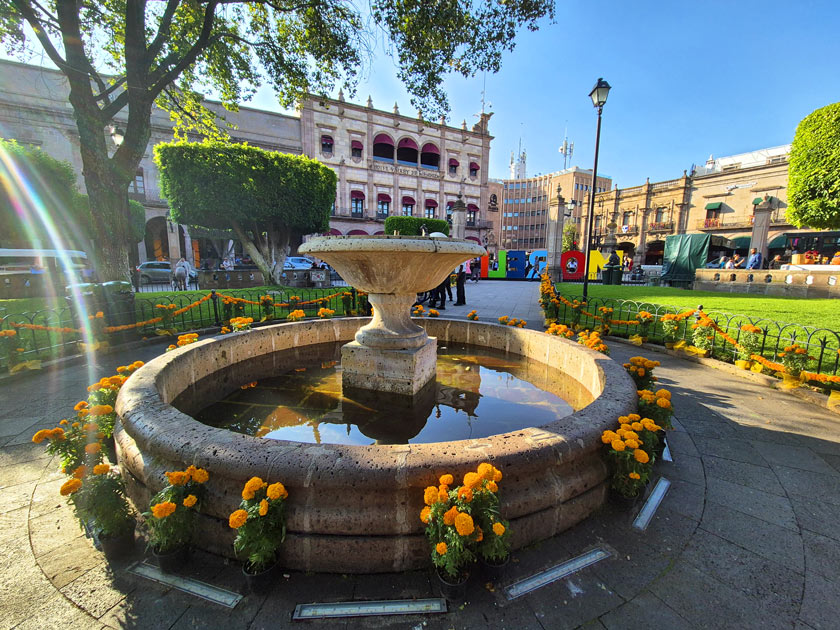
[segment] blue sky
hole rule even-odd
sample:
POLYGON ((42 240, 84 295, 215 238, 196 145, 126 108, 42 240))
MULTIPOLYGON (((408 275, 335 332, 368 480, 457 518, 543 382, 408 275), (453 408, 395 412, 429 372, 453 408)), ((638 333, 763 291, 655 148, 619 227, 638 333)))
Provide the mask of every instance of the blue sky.
MULTIPOLYGON (((555 23, 544 22, 538 32, 520 32, 514 52, 506 54, 500 73, 486 76, 486 99, 493 107, 490 177, 507 178, 510 153, 522 143, 528 154, 528 176, 558 170, 564 165, 558 150, 566 127, 576 149, 571 163, 586 168, 592 167, 596 118, 588 94, 598 77, 604 77, 613 87, 604 110, 599 173, 608 175, 621 187, 679 177, 683 170, 705 161, 709 155, 723 156, 791 142, 798 121, 815 109, 840 99, 840 9, 835 0, 795 2, 740 0, 698 2, 558 0, 555 23)), ((371 67, 365 69, 354 102, 364 103, 370 93, 377 108, 390 109, 396 100, 403 114, 416 115, 389 59, 380 49, 371 67)), ((451 125, 473 124, 481 107, 482 75, 469 80, 454 76, 445 83, 452 108, 451 125)), ((270 89, 262 88, 249 106, 278 111, 270 89)))
MULTIPOLYGON (((558 152, 565 126, 575 146, 574 165, 592 168, 596 117, 587 93, 601 75, 613 86, 604 110, 599 170, 623 187, 678 177, 694 163, 703 163, 709 155, 722 156, 789 143, 800 119, 815 109, 840 99, 840 7, 834 2, 784 1, 634 2, 560 1, 555 24, 544 23, 538 33, 521 32, 515 52, 506 55, 500 73, 486 76, 487 99, 493 106, 490 177, 507 177, 510 152, 518 147, 520 136, 528 154, 528 175, 562 169, 562 157, 558 152)), ((376 63, 353 100, 363 103, 370 93, 377 108, 389 109, 397 100, 402 113, 414 115, 407 95, 396 79, 391 62, 383 56, 376 63)), ((480 107, 482 80, 480 76, 472 80, 453 78, 447 82, 454 125, 466 118, 471 126, 480 107)), ((271 104, 260 97, 259 106, 271 104)))

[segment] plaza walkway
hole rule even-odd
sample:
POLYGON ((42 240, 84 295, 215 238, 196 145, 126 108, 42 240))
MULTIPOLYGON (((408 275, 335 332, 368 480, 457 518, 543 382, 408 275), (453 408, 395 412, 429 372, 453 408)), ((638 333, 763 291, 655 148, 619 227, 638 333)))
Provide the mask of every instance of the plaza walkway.
MULTIPOLYGON (((164 348, 160 345, 104 361, 90 370, 80 366, 33 374, 24 380, 0 381, 0 628, 98 628, 289 628, 293 627, 442 629, 463 628, 555 629, 560 628, 745 628, 807 630, 838 629, 840 620, 840 417, 792 396, 701 365, 611 341, 612 356, 619 361, 640 353, 663 362, 656 375, 673 393, 677 429, 668 435, 674 463, 658 463, 655 471, 673 483, 648 529, 642 533, 630 527, 634 513, 609 508, 557 537, 516 553, 508 576, 511 581, 576 556, 598 544, 612 552, 608 559, 511 602, 479 582, 472 583, 465 603, 442 615, 343 619, 301 623, 290 621, 295 605, 304 602, 430 597, 438 596, 429 571, 369 576, 285 574, 267 597, 247 596, 231 611, 107 566, 80 530, 57 490, 63 479, 41 446, 29 441, 36 429, 53 427, 83 395, 85 384, 131 359, 148 360, 164 348)), ((474 307, 485 322, 504 314, 522 318, 535 328, 541 325, 536 283, 486 282, 468 286, 467 307, 446 308, 446 316, 463 316, 474 307)), ((184 573, 230 590, 241 590, 239 567, 215 557, 196 553, 184 573)))

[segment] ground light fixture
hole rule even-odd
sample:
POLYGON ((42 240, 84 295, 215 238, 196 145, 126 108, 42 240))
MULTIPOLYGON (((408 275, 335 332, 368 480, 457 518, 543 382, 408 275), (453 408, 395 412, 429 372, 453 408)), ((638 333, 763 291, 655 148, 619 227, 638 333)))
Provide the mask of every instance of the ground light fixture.
POLYGON ((592 228, 598 164, 602 109, 607 100, 611 87, 603 78, 599 78, 589 95, 595 108, 597 108, 597 127, 593 170, 590 190, 587 223, 587 228, 584 272, 583 295, 585 301, 588 296, 588 286, 592 228))

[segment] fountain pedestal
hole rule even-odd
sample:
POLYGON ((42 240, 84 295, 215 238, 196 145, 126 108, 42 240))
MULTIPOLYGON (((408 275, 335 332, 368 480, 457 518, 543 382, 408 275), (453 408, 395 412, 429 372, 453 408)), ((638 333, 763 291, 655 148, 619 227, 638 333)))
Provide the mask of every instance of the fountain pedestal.
POLYGON ((427 336, 424 330, 412 321, 410 311, 417 293, 434 289, 461 263, 470 258, 485 255, 484 248, 472 241, 442 238, 398 236, 340 237, 315 237, 301 246, 298 252, 312 254, 332 265, 349 284, 368 293, 368 299, 373 308, 372 321, 357 331, 355 341, 342 346, 342 381, 345 386, 412 396, 416 394, 436 376, 436 340, 427 336))

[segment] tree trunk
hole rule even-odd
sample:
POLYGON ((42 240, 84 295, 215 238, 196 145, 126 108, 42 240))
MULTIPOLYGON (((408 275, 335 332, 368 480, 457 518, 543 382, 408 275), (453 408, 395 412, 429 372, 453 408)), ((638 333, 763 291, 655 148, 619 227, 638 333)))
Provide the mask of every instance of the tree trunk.
POLYGON ((269 237, 264 243, 257 234, 254 239, 246 232, 238 222, 231 219, 231 226, 242 244, 245 250, 262 273, 265 281, 275 285, 281 285, 283 281, 282 276, 289 236, 288 230, 269 230, 269 237))

